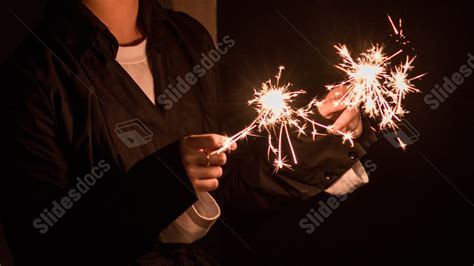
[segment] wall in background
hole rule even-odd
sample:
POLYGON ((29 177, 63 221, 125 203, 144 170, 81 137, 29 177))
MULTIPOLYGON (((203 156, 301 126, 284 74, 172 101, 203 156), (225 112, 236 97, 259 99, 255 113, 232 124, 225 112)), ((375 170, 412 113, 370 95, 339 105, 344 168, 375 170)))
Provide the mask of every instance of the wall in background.
POLYGON ((177 11, 181 11, 186 13, 201 22, 207 29, 216 43, 217 36, 217 17, 216 13, 217 9, 217 0, 200 0, 197 5, 195 1, 183 0, 163 0, 159 2, 161 2, 163 6, 173 9, 177 11))

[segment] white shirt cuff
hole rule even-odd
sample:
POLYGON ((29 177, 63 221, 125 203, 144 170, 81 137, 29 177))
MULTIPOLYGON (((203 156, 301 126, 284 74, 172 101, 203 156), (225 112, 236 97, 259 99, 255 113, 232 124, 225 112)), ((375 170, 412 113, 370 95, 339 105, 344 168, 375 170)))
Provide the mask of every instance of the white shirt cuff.
POLYGON ((341 178, 334 183, 327 189, 324 191, 330 194, 336 196, 342 196, 351 193, 360 187, 368 183, 369 181, 368 175, 360 161, 357 161, 352 167, 341 176, 341 178))
POLYGON ((162 231, 159 237, 160 242, 165 243, 191 243, 205 236, 210 229, 221 214, 219 206, 212 196, 207 192, 197 193, 198 201, 188 209, 171 224, 166 229, 162 231))

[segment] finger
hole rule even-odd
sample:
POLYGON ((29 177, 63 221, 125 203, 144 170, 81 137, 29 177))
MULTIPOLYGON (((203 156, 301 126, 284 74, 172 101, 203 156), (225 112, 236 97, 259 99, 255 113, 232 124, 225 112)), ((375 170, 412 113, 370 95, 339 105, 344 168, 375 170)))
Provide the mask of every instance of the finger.
POLYGON ((327 119, 332 119, 335 113, 342 111, 346 106, 342 100, 341 102, 341 98, 343 98, 346 94, 348 92, 348 88, 345 86, 341 86, 331 89, 330 91, 326 96, 319 107, 318 111, 319 111, 321 115, 327 119))
POLYGON ((192 135, 185 138, 187 145, 192 148, 196 150, 212 151, 217 149, 221 147, 225 139, 225 137, 217 134, 205 134, 201 135, 192 135))
POLYGON ((217 154, 210 154, 209 157, 209 165, 217 166, 221 166, 225 165, 225 164, 227 160, 227 155, 224 153, 219 153, 217 154))
POLYGON ((232 151, 236 150, 238 146, 237 143, 234 143, 230 146, 229 150, 232 151))
POLYGON ((230 144, 230 146, 228 146, 227 142, 231 141, 229 137, 224 137, 223 145, 221 146, 225 146, 227 147, 226 152, 230 152, 236 150, 237 148, 237 143, 233 142, 235 143, 230 144))
POLYGON ((361 136, 363 129, 363 125, 360 116, 356 116, 348 125, 340 130, 342 132, 351 132, 354 139, 360 137, 360 134, 361 136))
POLYGON ((345 95, 348 91, 348 88, 345 86, 338 86, 340 87, 336 87, 332 89, 331 89, 327 96, 326 95, 325 99, 330 100, 335 100, 339 99, 345 95))
POLYGON ((214 165, 213 166, 224 166, 227 160, 227 155, 224 153, 212 153, 200 152, 200 156, 199 156, 197 165, 209 167, 208 166, 214 165))
POLYGON ((357 126, 355 130, 354 131, 354 137, 357 138, 361 136, 363 132, 363 124, 361 120, 358 121, 360 121, 357 126))
POLYGON ((197 166, 195 165, 205 166, 207 162, 206 154, 208 153, 201 151, 194 151, 193 149, 189 149, 191 150, 184 154, 183 155, 182 159, 184 164, 188 166, 197 166))
POLYGON ((344 103, 339 101, 340 100, 325 100, 319 105, 318 109, 319 113, 325 118, 327 119, 331 119, 335 113, 342 111, 347 107, 344 103))
POLYGON ((359 110, 356 108, 346 108, 342 113, 337 119, 333 125, 330 130, 332 134, 333 133, 339 131, 345 127, 349 127, 349 124, 355 117, 360 116, 359 110))
POLYGON ((217 179, 200 179, 202 180, 197 180, 195 181, 194 186, 197 191, 204 192, 212 191, 218 188, 219 182, 217 179))
POLYGON ((362 116, 358 115, 354 117, 348 124, 347 128, 352 131, 354 131, 358 128, 360 123, 361 123, 361 117, 362 116))
POLYGON ((194 167, 190 167, 188 170, 188 174, 194 179, 216 179, 221 177, 223 173, 222 167, 218 166, 211 166, 207 167, 203 166, 196 166, 194 167))

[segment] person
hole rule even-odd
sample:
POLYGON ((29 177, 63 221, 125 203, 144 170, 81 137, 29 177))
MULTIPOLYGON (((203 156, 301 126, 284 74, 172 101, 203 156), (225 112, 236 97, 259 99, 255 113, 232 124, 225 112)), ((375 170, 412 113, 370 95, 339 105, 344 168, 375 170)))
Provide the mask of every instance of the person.
MULTIPOLYGON (((3 219, 7 239, 17 265, 41 264, 54 265, 191 264, 212 264, 212 259, 191 251, 172 253, 175 244, 192 242, 204 236, 220 213, 212 196, 205 193, 219 188, 214 195, 222 208, 266 207, 275 196, 305 198, 331 188, 337 188, 338 178, 351 169, 355 159, 346 157, 349 151, 360 157, 366 152, 358 142, 353 148, 342 144, 337 136, 314 142, 300 138, 296 144, 305 158, 293 172, 283 171, 273 175, 273 167, 262 154, 265 150, 257 140, 235 153, 226 168, 227 158, 225 153, 214 154, 224 141, 220 115, 223 107, 219 95, 226 90, 217 83, 217 68, 207 71, 189 91, 170 108, 164 108, 154 100, 180 77, 185 77, 200 61, 202 53, 214 48, 211 37, 199 23, 185 14, 163 9, 155 0, 96 0, 68 1, 50 0, 46 12, 46 19, 3 67, 3 76, 9 87, 7 94, 8 148, 10 173, 2 178, 2 201, 5 205, 3 219), (333 169, 330 177, 320 166, 328 161, 333 169), (322 154, 314 154, 314 147, 329 151, 322 154), (188 227, 197 228, 199 232, 189 232, 188 227)), ((364 123, 358 111, 334 105, 344 87, 327 95, 326 102, 316 112, 317 118, 334 124, 334 129, 353 131, 361 143, 370 141, 370 136, 364 136, 364 123)))

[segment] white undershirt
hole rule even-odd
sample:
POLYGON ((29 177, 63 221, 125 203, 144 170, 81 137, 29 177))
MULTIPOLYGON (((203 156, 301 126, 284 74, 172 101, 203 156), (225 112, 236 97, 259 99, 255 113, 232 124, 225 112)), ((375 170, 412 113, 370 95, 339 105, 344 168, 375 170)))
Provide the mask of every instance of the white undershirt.
POLYGON ((153 77, 149 66, 146 51, 147 38, 140 43, 133 46, 119 46, 116 58, 116 61, 121 65, 137 84, 149 99, 155 104, 155 98, 153 77))
MULTIPOLYGON (((160 234, 160 241, 164 243, 191 243, 205 236, 220 215, 220 208, 216 202, 208 192, 198 193, 198 201, 179 217, 160 234)), ((134 46, 120 46, 117 53, 116 60, 126 71, 150 100, 155 104, 155 99, 153 77, 148 62, 146 51, 146 45, 147 39, 134 46)), ((348 194, 364 184, 368 183, 368 176, 361 163, 357 161, 352 168, 345 172, 341 178, 324 191, 330 194, 338 196, 348 194)))

